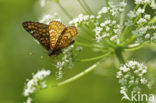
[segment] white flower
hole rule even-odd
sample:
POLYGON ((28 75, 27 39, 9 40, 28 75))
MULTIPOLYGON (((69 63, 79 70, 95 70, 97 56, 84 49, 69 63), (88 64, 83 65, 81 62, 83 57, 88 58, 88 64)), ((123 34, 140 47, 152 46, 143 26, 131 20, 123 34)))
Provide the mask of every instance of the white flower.
POLYGON ((147 22, 147 20, 143 18, 140 18, 137 22, 137 24, 143 24, 147 22))
POLYGON ((100 27, 96 27, 94 31, 97 33, 95 34, 100 34, 100 32, 104 29, 100 27))
POLYGON ((79 26, 80 24, 84 24, 88 25, 90 23, 88 22, 93 22, 93 21, 95 17, 94 15, 88 16, 90 15, 87 15, 79 14, 77 18, 75 18, 68 23, 71 25, 79 26))
POLYGON ((155 0, 152 0, 151 4, 149 5, 153 8, 151 9, 156 9, 156 5, 155 0))
POLYGON ((148 33, 145 35, 145 39, 149 39, 150 38, 150 34, 148 33))
POLYGON ((64 64, 64 62, 62 62, 58 61, 56 67, 57 68, 62 68, 64 64))
POLYGON ((56 18, 57 17, 57 13, 53 13, 55 14, 53 16, 49 14, 47 14, 43 15, 43 17, 38 21, 41 23, 49 24, 49 22, 50 22, 56 18))
POLYGON ((143 2, 143 0, 135 0, 135 4, 142 4, 143 2))
POLYGON ((126 7, 127 3, 125 2, 120 2, 120 6, 122 7, 126 7))
MULTIPOLYGON (((127 91, 125 92, 130 91, 136 92, 141 90, 140 84, 141 85, 143 85, 147 87, 148 88, 149 81, 148 83, 148 81, 145 77, 145 73, 147 73, 147 67, 143 64, 136 61, 131 61, 133 60, 129 61, 120 67, 119 73, 118 71, 117 73, 117 77, 119 80, 120 85, 121 83, 121 87, 124 87, 127 91)), ((121 90, 124 88, 121 88, 120 92, 124 90, 121 90)))
POLYGON ((151 16, 148 14, 147 14, 143 17, 147 20, 150 20, 151 16))
POLYGON ((112 23, 113 25, 117 23, 116 20, 113 20, 112 23))
POLYGON ((108 7, 103 7, 98 13, 99 15, 107 13, 110 8, 108 7))
POLYGON ((123 75, 121 71, 117 72, 117 78, 119 78, 123 75))
POLYGON ((132 18, 136 17, 136 13, 135 15, 134 11, 128 11, 130 12, 126 15, 130 18, 132 18))
POLYGON ((26 101, 26 103, 32 103, 32 98, 28 97, 26 101))
POLYGON ((58 74, 57 77, 57 79, 61 79, 63 76, 63 72, 62 72, 65 65, 65 64, 69 64, 68 65, 70 69, 73 65, 72 60, 72 52, 71 52, 73 47, 75 46, 71 45, 70 46, 66 48, 63 50, 63 54, 64 54, 61 60, 57 62, 56 68, 60 69, 59 70, 57 74, 58 74))
POLYGON ((45 82, 43 87, 43 83, 41 81, 45 78, 50 75, 51 71, 49 70, 40 70, 42 71, 38 71, 34 76, 33 74, 33 78, 26 83, 24 90, 24 96, 28 96, 33 93, 37 90, 36 86, 40 86, 42 89, 44 87, 45 89, 45 82))
POLYGON ((115 35, 111 37, 110 40, 113 41, 118 39, 118 35, 115 35))
POLYGON ((137 16, 138 15, 145 12, 145 9, 143 9, 139 7, 136 12, 137 16))
POLYGON ((107 32, 111 29, 109 28, 111 27, 107 26, 105 27, 107 32))
POLYGON ((135 0, 135 4, 141 4, 150 3, 152 1, 150 0, 135 0))
POLYGON ((146 84, 147 83, 147 79, 143 78, 142 77, 140 81, 142 85, 143 84, 146 84))

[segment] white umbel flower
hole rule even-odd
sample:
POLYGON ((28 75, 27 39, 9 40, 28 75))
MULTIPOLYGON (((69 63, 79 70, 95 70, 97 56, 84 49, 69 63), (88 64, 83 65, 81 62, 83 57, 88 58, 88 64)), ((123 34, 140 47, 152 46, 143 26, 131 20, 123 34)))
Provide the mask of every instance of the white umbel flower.
POLYGON ((141 90, 140 85, 144 85, 144 86, 148 87, 149 83, 150 84, 148 80, 146 79, 145 75, 147 72, 147 67, 143 64, 136 61, 131 61, 133 60, 129 61, 120 67, 120 69, 118 73, 117 71, 117 76, 116 76, 119 80, 120 85, 121 83, 121 87, 123 87, 127 90, 129 91, 138 92, 137 90, 141 90))
POLYGON ((25 103, 32 103, 32 98, 28 97, 25 103))
POLYGON ((35 74, 34 74, 32 79, 30 81, 29 79, 25 86, 24 91, 24 96, 28 96, 36 91, 38 89, 35 87, 40 86, 42 88, 43 88, 47 87, 45 85, 45 83, 42 83, 44 78, 45 78, 50 75, 51 71, 49 70, 43 70, 39 71, 35 74))

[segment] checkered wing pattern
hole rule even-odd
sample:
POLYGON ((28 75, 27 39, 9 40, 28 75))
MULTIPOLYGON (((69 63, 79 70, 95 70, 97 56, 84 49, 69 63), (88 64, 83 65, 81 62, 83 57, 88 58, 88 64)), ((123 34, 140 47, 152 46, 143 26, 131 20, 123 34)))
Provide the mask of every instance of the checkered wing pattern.
POLYGON ((49 27, 50 41, 50 48, 53 52, 54 51, 57 45, 56 45, 58 41, 62 38, 62 33, 65 29, 67 27, 60 22, 58 21, 53 21, 49 23, 49 27))
POLYGON ((49 34, 49 26, 45 24, 37 22, 27 21, 26 22, 22 22, 24 23, 22 24, 25 30, 29 32, 37 41, 39 41, 40 44, 48 50, 50 49, 50 45, 49 34))
POLYGON ((62 36, 60 40, 59 39, 56 46, 56 50, 64 48, 71 44, 73 42, 75 35, 76 37, 77 31, 77 30, 75 26, 70 26, 68 27, 63 31, 62 36))
POLYGON ((25 30, 29 32, 38 42, 39 40, 39 43, 49 51, 49 55, 54 55, 60 53, 62 49, 68 46, 74 42, 74 37, 76 36, 77 32, 77 28, 75 26, 71 26, 67 27, 60 22, 58 21, 52 21, 47 25, 42 23, 29 21, 25 21, 27 22, 23 22, 23 24, 22 24, 25 30))

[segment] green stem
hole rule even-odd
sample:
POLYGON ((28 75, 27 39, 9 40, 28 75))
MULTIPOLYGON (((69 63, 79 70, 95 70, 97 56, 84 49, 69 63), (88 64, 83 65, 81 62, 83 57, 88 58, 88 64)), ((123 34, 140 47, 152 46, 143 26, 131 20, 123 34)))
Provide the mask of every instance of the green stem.
POLYGON ((116 50, 115 53, 120 63, 120 65, 125 64, 125 62, 122 55, 122 50, 121 52, 120 48, 116 50))
POLYGON ((127 39, 120 44, 120 46, 124 47, 125 46, 129 44, 135 40, 136 38, 136 36, 132 34, 131 33, 132 36, 127 39))
POLYGON ((78 2, 87 14, 90 14, 89 11, 88 11, 80 0, 77 0, 78 2))
POLYGON ((86 69, 80 73, 66 80, 59 83, 55 85, 52 86, 54 87, 63 86, 64 85, 74 81, 74 80, 78 79, 83 76, 95 69, 96 66, 97 68, 98 63, 95 64, 90 67, 86 69))
POLYGON ((94 14, 85 1, 86 0, 82 0, 82 1, 84 4, 87 10, 92 14, 94 14))
POLYGON ((105 0, 106 5, 108 8, 109 5, 108 0, 105 0))
MULTIPOLYGON (((125 10, 126 8, 124 6, 124 10, 121 14, 120 19, 120 25, 123 25, 125 18, 125 10)), ((125 2, 125 0, 122 1, 125 2)))
POLYGON ((77 41, 76 40, 75 45, 78 45, 86 47, 94 48, 94 46, 84 43, 81 43, 77 41))
POLYGON ((94 48, 105 49, 107 48, 105 48, 96 46, 96 47, 90 44, 82 43, 81 43, 77 41, 76 40, 75 44, 78 45, 86 47, 94 48))
POLYGON ((137 46, 133 47, 129 47, 123 50, 126 51, 135 51, 144 47, 147 43, 148 42, 145 42, 137 46))
POLYGON ((66 10, 61 4, 59 1, 57 2, 56 2, 64 13, 71 19, 73 19, 73 18, 66 10))
POLYGON ((109 56, 107 55, 111 54, 111 52, 109 52, 103 55, 91 58, 78 60, 78 61, 82 62, 86 62, 96 60, 103 58, 106 56, 109 56))
POLYGON ((117 47, 107 38, 108 39, 104 39, 106 40, 101 42, 106 42, 107 44, 113 48, 117 47))
POLYGON ((106 48, 98 47, 96 45, 96 47, 89 44, 77 42, 76 40, 75 45, 77 45, 90 48, 95 48, 101 51, 105 52, 109 49, 106 48))
POLYGON ((120 42, 123 42, 125 39, 126 35, 130 34, 129 33, 129 30, 130 32, 132 28, 132 24, 131 26, 126 26, 123 31, 121 35, 120 42))
MULTIPOLYGON (((140 13, 135 19, 133 23, 133 26, 135 24, 142 14, 140 13)), ((143 7, 143 9, 145 9, 147 5, 147 2, 143 7)))
POLYGON ((149 23, 149 25, 156 22, 156 16, 155 16, 149 21, 148 25, 149 23))

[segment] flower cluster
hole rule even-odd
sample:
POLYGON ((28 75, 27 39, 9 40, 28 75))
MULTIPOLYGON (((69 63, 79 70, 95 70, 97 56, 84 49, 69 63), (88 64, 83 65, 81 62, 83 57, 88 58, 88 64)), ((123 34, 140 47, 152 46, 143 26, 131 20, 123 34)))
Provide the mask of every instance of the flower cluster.
POLYGON ((156 34, 152 32, 156 29, 156 26, 153 22, 149 23, 151 20, 152 16, 146 12, 147 13, 145 13, 147 5, 148 5, 154 9, 156 4, 154 0, 135 0, 135 3, 138 5, 144 5, 139 7, 135 9, 130 11, 127 15, 130 18, 125 21, 124 25, 122 25, 121 20, 119 23, 119 20, 117 18, 121 16, 121 15, 124 11, 127 4, 126 2, 121 2, 118 4, 113 4, 112 2, 108 2, 108 6, 107 7, 103 7, 97 14, 98 15, 85 15, 81 14, 77 17, 68 23, 79 27, 83 24, 95 32, 95 39, 98 43, 99 42, 105 39, 105 40, 107 39, 114 43, 119 44, 121 36, 125 35, 130 35, 131 38, 134 34, 137 37, 135 41, 131 42, 132 44, 134 43, 141 44, 145 41, 156 41, 156 34), (125 30, 128 31, 128 30, 131 32, 125 32, 125 30))
POLYGON ((26 103, 32 103, 32 98, 28 97, 26 103))
POLYGON ((51 72, 50 70, 41 70, 39 71, 35 74, 34 74, 32 79, 31 80, 27 80, 29 81, 25 84, 24 92, 24 96, 27 97, 28 97, 27 102, 27 103, 31 103, 32 100, 29 96, 35 92, 36 91, 38 90, 36 89, 46 88, 46 86, 47 86, 43 80, 52 73, 51 72))
POLYGON ((109 38, 109 40, 118 43, 119 39, 119 35, 120 35, 123 28, 124 27, 117 22, 117 18, 115 17, 120 16, 118 15, 124 11, 124 7, 128 4, 125 2, 120 2, 118 6, 112 4, 114 3, 110 2, 109 3, 109 7, 104 7, 100 10, 96 16, 92 15, 85 15, 81 14, 76 18, 69 22, 69 24, 72 24, 76 26, 81 26, 81 24, 83 24, 92 29, 95 33, 95 39, 98 43, 99 42, 105 38, 109 38))
POLYGON ((129 18, 127 22, 125 22, 125 25, 128 26, 134 26, 135 29, 130 30, 132 31, 132 35, 133 33, 137 38, 135 42, 137 43, 141 43, 140 44, 144 42, 145 41, 154 41, 156 40, 155 37, 155 33, 152 32, 156 29, 156 27, 155 23, 149 23, 151 19, 151 15, 146 13, 146 8, 147 4, 153 8, 154 9, 156 9, 156 4, 154 0, 135 0, 135 4, 139 5, 143 5, 141 8, 141 6, 129 12, 127 15, 129 18))
POLYGON ((155 0, 135 0, 135 4, 150 4, 148 5, 154 9, 156 9, 156 5, 155 0))
POLYGON ((79 14, 78 17, 70 21, 69 24, 72 25, 77 26, 75 27, 82 25, 80 24, 88 25, 93 22, 94 22, 95 18, 95 16, 93 15, 90 16, 88 15, 79 14))
POLYGON ((72 45, 63 50, 63 56, 61 60, 57 62, 56 68, 58 68, 59 69, 58 74, 58 78, 56 79, 58 79, 62 78, 63 74, 62 72, 64 71, 62 71, 64 67, 68 64, 68 67, 71 68, 72 68, 73 65, 72 60, 72 54, 73 56, 72 52, 72 48, 75 46, 72 45))
POLYGON ((121 66, 119 72, 117 72, 117 77, 119 80, 120 85, 121 83, 121 90, 120 92, 121 94, 130 92, 131 91, 135 92, 139 92, 141 91, 141 87, 139 86, 143 85, 142 86, 144 85, 148 87, 149 88, 150 88, 150 84, 146 78, 145 75, 147 72, 147 67, 143 64, 140 63, 136 61, 128 61, 127 63, 121 66))

